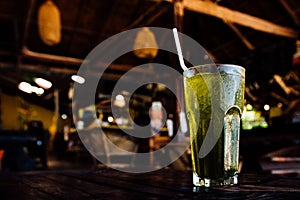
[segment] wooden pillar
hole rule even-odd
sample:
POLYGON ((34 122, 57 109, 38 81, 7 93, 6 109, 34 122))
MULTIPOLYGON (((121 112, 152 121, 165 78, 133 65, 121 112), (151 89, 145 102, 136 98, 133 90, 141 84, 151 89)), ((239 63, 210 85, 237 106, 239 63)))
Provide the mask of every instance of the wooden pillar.
POLYGON ((54 91, 54 102, 55 108, 54 113, 55 119, 57 130, 60 130, 59 115, 59 91, 60 90, 56 89, 54 91))

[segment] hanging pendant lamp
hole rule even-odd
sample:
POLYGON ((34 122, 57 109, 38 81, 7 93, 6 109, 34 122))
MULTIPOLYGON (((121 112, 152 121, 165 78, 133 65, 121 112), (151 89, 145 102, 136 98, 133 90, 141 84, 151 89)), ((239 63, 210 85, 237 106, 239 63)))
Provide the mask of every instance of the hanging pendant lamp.
POLYGON ((158 45, 157 45, 154 33, 147 27, 143 27, 137 34, 134 44, 134 53, 137 57, 142 58, 155 58, 158 52, 158 45))
POLYGON ((53 0, 46 0, 40 7, 38 11, 38 26, 39 34, 43 42, 48 45, 51 46, 58 44, 61 40, 61 16, 60 11, 56 5, 51 1, 53 0))

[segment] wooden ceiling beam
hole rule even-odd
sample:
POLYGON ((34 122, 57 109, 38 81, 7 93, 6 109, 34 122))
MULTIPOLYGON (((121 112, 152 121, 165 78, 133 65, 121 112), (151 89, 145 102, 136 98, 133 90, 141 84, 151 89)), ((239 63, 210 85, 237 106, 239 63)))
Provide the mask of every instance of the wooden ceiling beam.
POLYGON ((84 60, 76 58, 63 56, 48 54, 36 52, 32 51, 25 46, 24 46, 22 50, 22 56, 45 61, 49 62, 64 63, 71 65, 80 66, 84 60))
MULTIPOLYGON (((210 1, 192 0, 183 0, 185 9, 203 14, 209 15, 223 20, 243 26, 251 28, 255 30, 290 38, 297 39, 298 37, 298 31, 295 29, 279 25, 257 17, 227 8, 228 7, 220 6, 210 1)), ((172 3, 174 0, 164 0, 172 3)))
MULTIPOLYGON (((150 7, 141 15, 136 19, 128 26, 127 26, 125 30, 126 30, 143 26, 149 26, 150 23, 154 21, 168 10, 167 8, 163 7, 161 7, 161 2, 157 2, 157 3, 150 7), (147 16, 149 19, 146 20, 147 16)), ((138 2, 141 3, 142 1, 138 2)))
MULTIPOLYGON (((22 50, 23 56, 28 57, 32 59, 41 60, 49 62, 58 63, 62 63, 67 64, 78 67, 79 66, 84 62, 88 62, 90 61, 71 57, 60 56, 36 52, 30 50, 25 46, 22 50)), ((130 70, 134 69, 134 72, 139 73, 145 73, 149 74, 149 75, 154 73, 150 66, 148 69, 142 69, 136 68, 135 69, 133 65, 120 64, 114 63, 109 64, 100 62, 96 62, 93 66, 92 65, 90 70, 101 68, 109 66, 109 69, 114 71, 121 72, 126 72, 130 70)), ((77 73, 77 68, 66 69, 62 68, 50 67, 51 71, 53 70, 53 72, 58 73, 62 73, 73 74, 77 73)), ((113 76, 109 75, 108 77, 111 79, 117 79, 121 77, 123 75, 115 75, 113 76)), ((31 70, 35 69, 39 69, 38 68, 34 67, 29 67, 31 70)), ((25 65, 22 65, 23 69, 25 65)), ((1 52, 0 50, 0 54, 1 56, 1 52)), ((0 62, 0 66, 1 68, 1 64, 0 62)))
POLYGON ((229 22, 225 22, 232 30, 232 31, 236 33, 236 34, 247 48, 250 50, 254 50, 255 48, 250 42, 241 32, 233 23, 229 22))
POLYGON ((285 9, 293 19, 296 25, 299 26, 300 26, 300 21, 299 17, 298 17, 296 12, 295 12, 290 4, 285 0, 280 0, 280 2, 285 9))

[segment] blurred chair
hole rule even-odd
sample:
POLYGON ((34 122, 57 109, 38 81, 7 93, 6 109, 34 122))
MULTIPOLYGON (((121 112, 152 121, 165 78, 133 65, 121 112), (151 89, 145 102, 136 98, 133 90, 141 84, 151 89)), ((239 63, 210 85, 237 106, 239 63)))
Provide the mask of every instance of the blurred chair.
MULTIPOLYGON (((155 167, 155 165, 159 165, 159 162, 155 160, 153 153, 153 152, 158 150, 160 149, 169 143, 171 139, 169 136, 164 136, 156 135, 149 138, 149 142, 150 160, 150 165, 151 167, 155 167)), ((165 149, 162 149, 162 153, 167 153, 163 150, 165 149)))
POLYGON ((280 149, 269 153, 263 156, 260 160, 260 165, 262 169, 264 172, 268 172, 272 174, 300 174, 300 145, 296 144, 291 146, 280 149))
POLYGON ((45 129, 44 131, 43 123, 40 121, 31 121, 29 124, 28 130, 27 133, 28 135, 35 138, 36 140, 36 142, 29 145, 28 146, 28 152, 30 156, 34 159, 38 159, 43 168, 48 168, 47 161, 47 143, 49 139, 50 135, 49 134, 45 129))
POLYGON ((170 142, 171 138, 168 136, 163 136, 155 135, 157 136, 150 137, 149 140, 149 144, 150 152, 153 151, 157 150, 161 148, 170 142))
POLYGON ((2 170, 2 161, 4 154, 4 150, 2 149, 0 149, 0 173, 2 170))
POLYGON ((98 165, 98 158, 100 161, 105 160, 105 163, 101 163, 109 167, 118 168, 126 167, 130 167, 134 166, 135 153, 137 152, 138 148, 138 144, 131 140, 128 136, 120 134, 113 134, 108 132, 104 133, 101 129, 94 128, 91 130, 84 130, 81 134, 81 139, 88 150, 93 156, 94 162, 94 166, 97 167, 98 165))

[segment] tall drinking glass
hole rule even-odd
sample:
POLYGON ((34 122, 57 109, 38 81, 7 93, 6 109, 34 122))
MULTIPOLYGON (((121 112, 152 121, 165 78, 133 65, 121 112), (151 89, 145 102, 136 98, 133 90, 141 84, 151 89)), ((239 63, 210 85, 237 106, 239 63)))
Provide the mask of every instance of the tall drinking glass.
POLYGON ((239 147, 240 123, 241 111, 243 111, 245 83, 245 69, 241 66, 225 64, 216 65, 212 64, 192 67, 184 71, 184 88, 186 107, 186 111, 189 123, 192 164, 193 170, 193 184, 196 186, 204 186, 208 187, 213 186, 230 185, 234 185, 238 183, 239 147))

